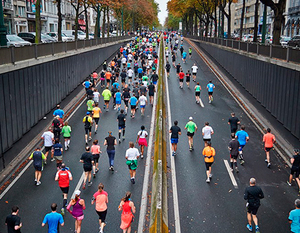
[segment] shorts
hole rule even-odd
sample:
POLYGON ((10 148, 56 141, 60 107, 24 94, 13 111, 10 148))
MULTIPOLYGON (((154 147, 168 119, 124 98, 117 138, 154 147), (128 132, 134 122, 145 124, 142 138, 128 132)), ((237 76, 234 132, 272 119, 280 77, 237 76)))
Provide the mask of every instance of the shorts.
POLYGON ((62 161, 63 160, 63 156, 54 156, 54 159, 60 161, 62 161))
POLYGON ((257 207, 253 207, 255 206, 248 205, 247 208, 247 212, 253 215, 256 215, 258 210, 259 206, 257 207))
POLYGON ((231 155, 230 153, 230 158, 236 160, 237 160, 238 156, 239 155, 231 155))
POLYGON ((244 146, 246 145, 240 145, 239 150, 240 151, 242 151, 244 146))
POLYGON ((170 71, 170 69, 166 69, 167 73, 171 72, 170 71))
POLYGON ((92 171, 92 166, 83 166, 83 168, 85 172, 89 172, 92 171))
POLYGON ((96 124, 98 124, 100 118, 94 118, 96 124))
POLYGON ((300 174, 299 169, 300 168, 292 166, 291 171, 290 175, 291 174, 292 176, 295 172, 295 177, 299 178, 297 177, 299 177, 299 172, 300 174))
POLYGON ((87 133, 91 132, 91 127, 87 128, 85 128, 85 134, 89 134, 87 133))
POLYGON ((186 82, 190 82, 190 77, 188 77, 190 76, 186 77, 186 82))
POLYGON ((179 82, 183 82, 185 80, 183 79, 179 79, 179 82))
POLYGON ((193 76, 196 76, 197 73, 192 73, 193 76))
POLYGON ((157 83, 157 81, 153 81, 153 84, 156 85, 157 83))
POLYGON ((130 100, 124 100, 124 103, 127 108, 128 106, 128 101, 130 100))
POLYGON ((193 133, 189 132, 187 132, 187 136, 192 137, 194 136, 194 131, 193 133))
POLYGON ((42 166, 36 166, 34 165, 35 170, 38 171, 42 171, 42 166))
POLYGON ((271 148, 267 147, 269 148, 265 147, 265 151, 268 152, 274 147, 269 147, 271 148))
POLYGON ((103 222, 104 223, 106 218, 107 212, 107 210, 103 211, 98 211, 96 210, 97 213, 99 217, 99 221, 100 219, 102 223, 103 222))
POLYGON ((203 137, 203 141, 206 142, 210 142, 212 140, 210 139, 204 139, 203 137))
POLYGON ((104 100, 105 104, 108 104, 109 102, 109 100, 104 100))
POLYGON ((208 92, 208 95, 211 96, 213 95, 213 92, 208 92))
POLYGON ((146 138, 139 138, 138 143, 140 146, 148 146, 146 138))
POLYGON ((126 126, 124 125, 120 125, 118 126, 119 130, 124 129, 125 129, 126 126))
POLYGON ((76 220, 81 221, 84 219, 84 215, 77 217, 73 216, 76 220))
POLYGON ((53 146, 48 146, 46 147, 45 145, 45 152, 51 151, 52 147, 53 146))
POLYGON ((195 96, 200 96, 200 92, 195 92, 195 96))
POLYGON ((124 83, 126 82, 126 78, 123 78, 122 76, 121 82, 124 83))
POLYGON ((64 139, 70 139, 72 137, 64 137, 64 139))
POLYGON ((94 163, 98 163, 100 156, 100 154, 93 154, 93 159, 94 163))
POLYGON ((206 170, 210 170, 208 169, 212 166, 213 162, 205 162, 206 170))
POLYGON ((171 138, 171 143, 173 144, 177 144, 178 142, 178 138, 171 138))
POLYGON ((154 92, 152 93, 149 92, 149 96, 152 97, 150 96, 154 96, 154 92))
POLYGON ((121 104, 121 100, 116 100, 116 104, 120 105, 121 104))
POLYGON ((231 133, 236 133, 237 129, 238 128, 231 128, 231 133))
POLYGON ((69 187, 60 187, 61 191, 65 194, 68 194, 69 190, 69 187))
POLYGON ((131 79, 133 78, 128 76, 128 79, 133 80, 131 79))
POLYGON ((110 79, 106 79, 106 82, 109 83, 110 83, 110 79))
POLYGON ((136 109, 136 105, 131 105, 131 109, 136 109))

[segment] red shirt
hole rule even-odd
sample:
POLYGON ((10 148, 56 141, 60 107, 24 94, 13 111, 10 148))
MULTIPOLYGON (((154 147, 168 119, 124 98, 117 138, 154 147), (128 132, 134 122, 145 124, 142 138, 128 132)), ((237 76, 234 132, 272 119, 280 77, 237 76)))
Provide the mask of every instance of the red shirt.
POLYGON ((274 135, 270 133, 266 133, 263 138, 263 142, 265 143, 265 148, 272 148, 273 146, 274 141, 275 143, 275 137, 274 135))
POLYGON ((182 72, 180 72, 179 75, 179 79, 184 79, 185 74, 182 72))
POLYGON ((56 174, 56 179, 58 179, 58 180, 59 187, 66 188, 64 187, 69 187, 69 182, 71 177, 72 179, 72 175, 70 171, 66 170, 59 170, 56 174))

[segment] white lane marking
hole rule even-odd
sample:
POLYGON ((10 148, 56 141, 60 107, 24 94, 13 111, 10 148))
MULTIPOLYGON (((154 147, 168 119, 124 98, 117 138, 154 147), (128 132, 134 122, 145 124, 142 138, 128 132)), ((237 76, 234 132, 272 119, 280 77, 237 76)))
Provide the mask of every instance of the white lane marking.
MULTIPOLYGON (((175 161, 174 156, 171 155, 171 174, 172 180, 173 200, 174 208, 175 228, 175 233, 181 233, 180 219, 179 210, 178 192, 177 189, 176 172, 175 161)), ((168 81, 166 72, 165 71, 165 75, 166 91, 167 98, 168 114, 168 125, 171 126, 171 116, 170 103, 169 94, 168 81)), ((172 146, 170 140, 169 143, 170 153, 172 146)), ((166 139, 169 140, 169 138, 166 139)))
POLYGON ((203 109, 204 107, 204 105, 200 97, 200 105, 203 109))
MULTIPOLYGON (((147 156, 145 168, 143 186, 141 200, 141 204, 139 217, 138 228, 138 233, 143 233, 145 221, 145 218, 147 210, 147 206, 148 194, 147 196, 148 190, 150 173, 150 169, 152 150, 154 128, 155 114, 157 101, 156 98, 156 94, 155 92, 154 98, 150 128, 149 145, 147 152, 147 156)), ((157 69, 158 71, 159 69, 159 64, 157 69)))
POLYGON ((83 172, 78 182, 76 187, 75 188, 73 193, 71 197, 73 200, 75 198, 75 194, 74 194, 76 190, 80 190, 80 188, 83 182, 85 174, 85 172, 83 172))
POLYGON ((235 188, 237 189, 238 187, 237 183, 232 171, 231 170, 231 169, 227 160, 224 160, 225 167, 226 167, 230 178, 234 187, 235 188))

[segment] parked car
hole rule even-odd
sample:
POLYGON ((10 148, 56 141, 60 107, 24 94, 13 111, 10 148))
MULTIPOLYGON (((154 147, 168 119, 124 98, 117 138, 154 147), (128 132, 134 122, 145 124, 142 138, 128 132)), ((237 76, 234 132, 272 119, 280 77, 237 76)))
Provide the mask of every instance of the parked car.
POLYGON ((94 33, 89 33, 89 39, 94 39, 95 38, 94 33))
MULTIPOLYGON (((75 30, 63 30, 62 33, 63 33, 69 37, 73 37, 75 40, 75 30)), ((84 40, 86 39, 86 35, 83 31, 79 30, 78 29, 77 35, 79 35, 76 37, 80 40, 84 40)))
POLYGON ((265 40, 265 44, 272 44, 273 42, 273 36, 269 35, 267 35, 265 40))
POLYGON ((288 43, 291 39, 291 37, 283 36, 280 37, 280 42, 281 46, 286 47, 288 46, 288 43))
MULTIPOLYGON (((35 39, 36 33, 34 32, 22 32, 18 34, 18 36, 27 41, 32 42, 30 43, 35 43, 35 39)), ((55 41, 50 37, 47 36, 43 34, 41 34, 41 42, 44 43, 51 43, 55 41)))
MULTIPOLYGON (((65 42, 72 41, 74 40, 73 37, 69 37, 63 33, 61 33, 62 37, 62 41, 65 42)), ((56 32, 47 32, 49 33, 45 33, 58 41, 58 33, 56 32)))
POLYGON ((242 41, 245 42, 253 42, 253 40, 254 36, 251 34, 246 34, 242 36, 242 41))
POLYGON ((297 36, 292 37, 290 41, 288 41, 287 45, 293 47, 300 47, 300 35, 295 35, 297 36))
POLYGON ((11 46, 18 47, 22 47, 26 45, 31 45, 31 43, 27 41, 26 41, 20 37, 16 35, 6 35, 7 45, 9 47, 13 47, 11 46))

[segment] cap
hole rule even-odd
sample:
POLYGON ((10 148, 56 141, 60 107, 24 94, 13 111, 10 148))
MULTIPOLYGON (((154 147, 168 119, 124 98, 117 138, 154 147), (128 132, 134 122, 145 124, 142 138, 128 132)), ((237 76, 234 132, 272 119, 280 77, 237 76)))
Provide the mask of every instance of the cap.
POLYGON ((189 120, 193 120, 193 116, 192 118, 190 115, 189 120))
POLYGON ((90 115, 90 112, 85 113, 88 115, 90 115))
POLYGON ((80 190, 76 190, 74 193, 75 195, 80 196, 81 192, 80 190))

